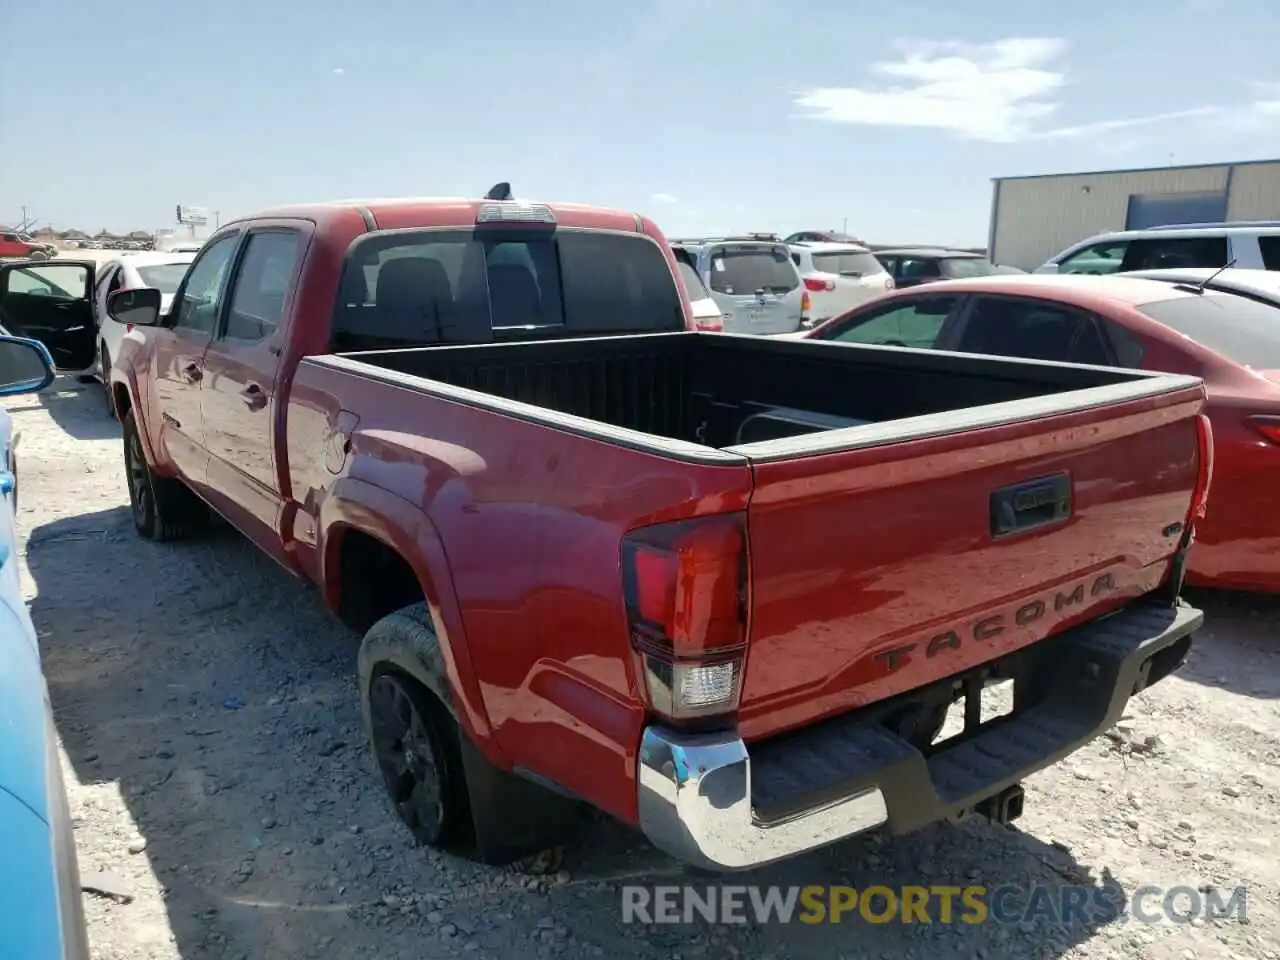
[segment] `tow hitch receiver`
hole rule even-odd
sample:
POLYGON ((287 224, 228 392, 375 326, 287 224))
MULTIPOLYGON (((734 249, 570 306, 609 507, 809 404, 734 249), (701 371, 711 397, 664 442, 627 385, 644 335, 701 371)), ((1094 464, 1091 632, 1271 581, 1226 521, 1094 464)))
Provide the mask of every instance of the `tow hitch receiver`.
POLYGON ((997 794, 975 805, 974 811, 997 823, 1008 825, 1022 816, 1024 804, 1024 789, 1019 783, 1006 788, 997 794))

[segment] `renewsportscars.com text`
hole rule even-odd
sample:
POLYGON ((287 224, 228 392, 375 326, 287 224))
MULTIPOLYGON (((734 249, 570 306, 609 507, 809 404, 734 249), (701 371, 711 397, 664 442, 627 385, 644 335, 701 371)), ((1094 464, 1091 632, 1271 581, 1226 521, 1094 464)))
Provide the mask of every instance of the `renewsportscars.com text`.
POLYGON ((1228 892, 1185 885, 1166 887, 1144 885, 1127 892, 1117 886, 1019 886, 947 885, 857 888, 846 886, 765 887, 728 885, 716 887, 666 886, 626 886, 622 888, 622 922, 660 923, 794 923, 820 924, 842 922, 948 924, 1088 923, 1101 925, 1125 919, 1146 923, 1189 923, 1197 918, 1217 920, 1232 918, 1247 924, 1247 891, 1241 887, 1228 892))

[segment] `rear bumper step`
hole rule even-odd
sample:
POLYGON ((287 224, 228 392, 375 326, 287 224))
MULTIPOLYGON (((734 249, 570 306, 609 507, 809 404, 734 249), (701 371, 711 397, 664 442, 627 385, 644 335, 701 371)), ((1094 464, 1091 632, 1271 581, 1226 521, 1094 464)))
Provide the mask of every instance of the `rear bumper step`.
POLYGON ((642 830, 655 845, 683 861, 715 870, 752 869, 880 826, 899 834, 970 812, 1025 777, 1064 758, 1118 722, 1130 697, 1174 671, 1186 657, 1193 633, 1203 625, 1204 614, 1193 607, 1139 604, 1045 640, 1013 656, 1035 656, 1038 648, 1053 645, 1042 669, 1051 671, 1040 699, 929 755, 860 711, 748 747, 733 731, 695 735, 652 725, 644 730, 638 763, 639 817, 642 830))

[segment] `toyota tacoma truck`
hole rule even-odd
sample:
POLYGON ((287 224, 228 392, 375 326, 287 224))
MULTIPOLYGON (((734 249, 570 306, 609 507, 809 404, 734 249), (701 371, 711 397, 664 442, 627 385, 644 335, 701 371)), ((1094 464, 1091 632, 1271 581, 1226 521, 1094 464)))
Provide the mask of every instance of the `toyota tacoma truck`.
POLYGON ((1071 753, 1117 721, 1129 698, 1181 665, 1203 615, 1179 599, 1186 552, 1209 489, 1212 445, 1196 377, 916 350, 696 332, 669 245, 646 217, 576 205, 521 202, 502 192, 478 200, 355 201, 276 209, 224 225, 207 240, 164 315, 155 289, 115 291, 108 312, 128 329, 111 373, 134 521, 141 536, 166 541, 198 531, 211 509, 234 525, 362 634, 357 681, 370 744, 393 807, 417 841, 499 864, 556 845, 592 807, 638 828, 664 851, 707 870, 749 869, 879 827, 897 833, 976 812, 1006 822, 1021 813, 1021 779, 1071 753), (1014 709, 1001 719, 981 716, 982 688, 1011 681, 1014 709), (964 701, 965 731, 941 738, 947 709, 964 701))

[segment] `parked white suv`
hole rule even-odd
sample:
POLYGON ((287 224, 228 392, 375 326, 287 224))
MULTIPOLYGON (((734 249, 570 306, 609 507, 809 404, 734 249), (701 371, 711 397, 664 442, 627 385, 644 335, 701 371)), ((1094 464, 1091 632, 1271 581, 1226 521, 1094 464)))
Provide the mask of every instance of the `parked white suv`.
POLYGON ((805 326, 812 326, 844 313, 894 288, 894 280, 869 248, 856 244, 836 242, 799 242, 790 244, 791 256, 800 274, 811 303, 805 326))
POLYGON ((1175 268, 1224 267, 1233 261, 1235 268, 1280 270, 1280 221, 1258 221, 1192 225, 1182 224, 1100 234, 1070 246, 1036 269, 1035 273, 1106 274, 1126 271, 1175 268))

